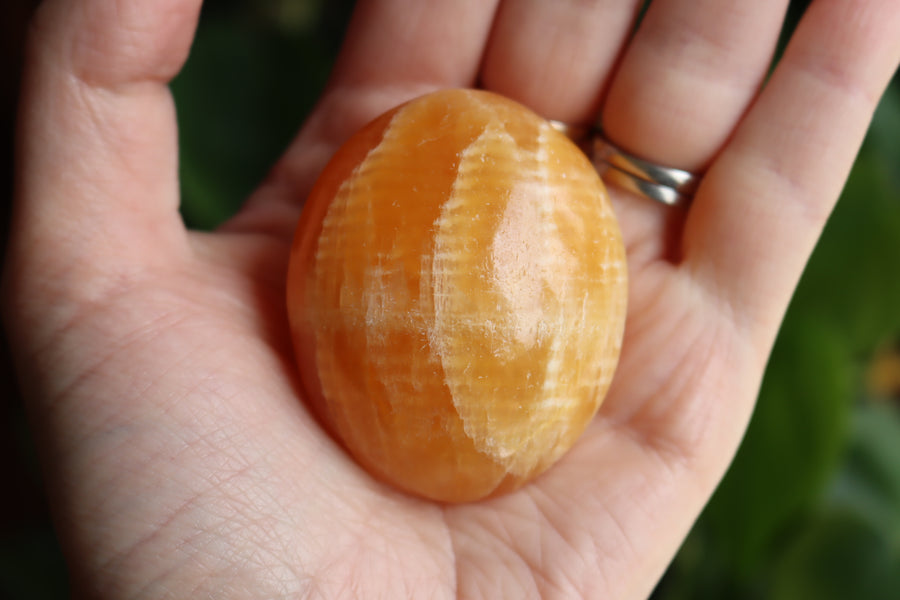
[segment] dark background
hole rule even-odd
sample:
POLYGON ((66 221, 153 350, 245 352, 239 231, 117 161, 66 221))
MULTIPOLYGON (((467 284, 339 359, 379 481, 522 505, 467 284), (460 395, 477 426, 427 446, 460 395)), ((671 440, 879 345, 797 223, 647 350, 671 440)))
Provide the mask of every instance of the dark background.
MULTIPOLYGON (((827 599, 893 600, 900 596, 900 85, 896 77, 880 107, 842 197, 800 284, 773 352, 753 421, 733 466, 655 592, 654 599, 827 599)), ((178 108, 181 140, 183 215, 190 227, 212 228, 233 212, 295 133, 323 87, 352 8, 350 0, 207 0, 195 45, 185 69, 172 85, 178 108)), ((0 478, 0 570, 0 599, 62 598, 68 595, 64 566, 50 524, 34 453, 9 365, 7 348, 0 348, 0 478)), ((12 188, 12 135, 22 39, 33 0, 6 0, 0 23, 0 154, 5 158, 0 176, 0 240, 5 239, 8 201, 12 188)), ((809 1, 792 1, 786 34, 809 1)))

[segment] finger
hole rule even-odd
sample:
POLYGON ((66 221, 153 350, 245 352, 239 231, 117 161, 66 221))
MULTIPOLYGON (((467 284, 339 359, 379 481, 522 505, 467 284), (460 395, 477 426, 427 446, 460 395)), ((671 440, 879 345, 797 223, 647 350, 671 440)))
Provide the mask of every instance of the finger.
POLYGON ((787 0, 762 0, 755 2, 740 0, 656 0, 651 5, 613 80, 602 113, 602 126, 609 139, 626 150, 651 161, 692 171, 702 169, 723 144, 756 92, 767 70, 778 36, 787 0))
POLYGON ((405 0, 362 0, 356 7, 327 90, 314 112, 259 190, 250 198, 241 212, 223 227, 232 231, 261 230, 283 237, 291 236, 298 211, 316 177, 338 146, 368 121, 385 111, 414 97, 441 88, 474 86, 485 42, 488 36, 498 0, 457 0, 453 2, 409 2, 405 0))
POLYGON ((620 50, 632 28, 639 2, 632 0, 626 1, 604 0, 588 3, 571 0, 548 2, 541 0, 504 0, 500 7, 484 60, 481 81, 484 87, 520 101, 545 117, 571 123, 589 123, 596 113, 604 82, 618 57, 620 50))
POLYGON ((838 0, 820 0, 809 6, 769 83, 703 181, 685 227, 685 260, 697 279, 721 299, 733 315, 743 315, 748 326, 761 332, 757 347, 767 352, 801 271, 841 190, 877 103, 900 59, 900 8, 895 0, 849 3, 838 0))
POLYGON ((18 132, 18 179, 11 255, 26 259, 43 252, 52 259, 41 264, 74 279, 85 271, 98 272, 110 264, 141 265, 166 257, 166 252, 184 245, 184 232, 178 212, 177 145, 173 105, 166 85, 185 61, 196 23, 200 0, 145 0, 126 2, 95 0, 51 0, 43 4, 35 16, 27 49, 18 132))
POLYGON ((357 5, 324 100, 312 121, 313 134, 328 138, 345 139, 367 121, 398 104, 423 93, 446 87, 468 87, 474 84, 483 49, 495 11, 496 1, 464 0, 453 2, 408 2, 404 0, 364 0, 357 5))

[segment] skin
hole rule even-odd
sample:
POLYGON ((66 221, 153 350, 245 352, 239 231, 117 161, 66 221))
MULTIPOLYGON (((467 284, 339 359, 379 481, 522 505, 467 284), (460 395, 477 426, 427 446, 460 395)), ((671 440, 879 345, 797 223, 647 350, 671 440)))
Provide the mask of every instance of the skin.
POLYGON ((360 3, 330 85, 301 133, 239 215, 213 235, 186 231, 179 217, 175 119, 167 84, 186 59, 200 4, 197 0, 45 0, 35 18, 26 59, 18 137, 17 190, 4 276, 3 315, 42 459, 55 518, 77 594, 92 598, 459 597, 470 598, 539 597, 640 598, 649 594, 727 467, 749 419, 768 353, 792 291, 845 179, 880 94, 900 60, 900 2, 815 0, 766 87, 760 92, 786 4, 780 0, 656 0, 631 40, 635 3, 607 0, 593 2, 364 0, 360 3), (666 164, 707 172, 691 209, 677 211, 612 190, 629 252, 630 311, 620 367, 605 405, 580 442, 554 469, 516 493, 476 504, 444 506, 413 499, 372 480, 326 435, 301 400, 284 316, 284 277, 291 235, 307 190, 333 150, 367 119, 405 100, 436 88, 478 85, 520 100, 551 119, 586 123, 599 114, 611 139, 632 152, 666 164))

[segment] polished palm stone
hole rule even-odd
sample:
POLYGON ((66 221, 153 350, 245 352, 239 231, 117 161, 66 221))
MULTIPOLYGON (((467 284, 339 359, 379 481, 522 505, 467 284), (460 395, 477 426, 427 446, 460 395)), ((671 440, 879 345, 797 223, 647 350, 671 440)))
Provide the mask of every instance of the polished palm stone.
POLYGON ((604 187, 586 155, 545 120, 508 99, 482 91, 450 90, 429 94, 387 112, 357 132, 332 158, 309 196, 294 240, 287 283, 288 309, 296 355, 307 400, 334 435, 369 473, 407 492, 446 502, 471 501, 515 489, 553 464, 574 444, 598 409, 610 383, 620 351, 626 308, 626 262, 621 236, 604 187))

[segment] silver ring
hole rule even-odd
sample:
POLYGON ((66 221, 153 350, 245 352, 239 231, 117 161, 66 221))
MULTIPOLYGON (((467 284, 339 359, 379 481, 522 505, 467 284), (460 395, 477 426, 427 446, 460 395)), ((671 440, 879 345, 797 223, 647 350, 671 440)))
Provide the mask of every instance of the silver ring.
POLYGON ((684 170, 655 164, 627 153, 607 140, 599 128, 592 129, 570 125, 556 121, 551 121, 552 126, 572 139, 582 147, 591 159, 604 181, 661 203, 671 206, 687 205, 692 199, 700 180, 699 176, 684 170))
POLYGON ((688 204, 697 188, 700 178, 692 173, 684 170, 655 164, 627 153, 608 141, 603 135, 602 131, 598 129, 594 133, 592 140, 591 157, 604 179, 639 194, 671 206, 688 204))
POLYGON ((599 163, 595 162, 595 166, 603 179, 607 183, 669 206, 686 206, 693 197, 674 188, 652 181, 643 178, 605 162, 599 163))

